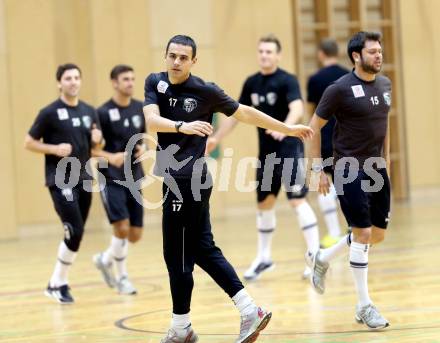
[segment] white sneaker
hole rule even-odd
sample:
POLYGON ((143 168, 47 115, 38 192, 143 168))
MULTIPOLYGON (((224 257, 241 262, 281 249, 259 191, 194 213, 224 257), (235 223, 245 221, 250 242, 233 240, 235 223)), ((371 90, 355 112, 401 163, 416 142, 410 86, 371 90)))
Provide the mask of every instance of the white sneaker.
POLYGON ((113 272, 112 263, 108 264, 109 265, 104 264, 103 259, 103 253, 98 253, 93 256, 93 261, 96 267, 101 273, 104 280, 108 287, 113 288, 114 288, 116 284, 116 280, 113 272))
POLYGON ((380 330, 385 328, 389 326, 389 322, 380 314, 376 307, 372 304, 368 304, 368 305, 361 307, 358 304, 356 307, 356 311, 355 320, 360 324, 365 324, 371 330, 380 330))
POLYGON ((302 279, 304 280, 308 280, 310 277, 312 273, 312 271, 310 267, 306 265, 302 274, 302 279))
POLYGON ((244 274, 244 279, 248 281, 252 281, 256 280, 260 277, 263 272, 272 270, 275 268, 275 264, 272 261, 264 262, 257 259, 253 261, 253 262, 246 272, 244 274))
POLYGON ((137 294, 137 290, 136 289, 130 281, 127 276, 123 276, 117 283, 117 286, 119 294, 128 295, 132 295, 137 294))
POLYGON ((324 294, 325 290, 325 280, 327 271, 329 267, 329 262, 324 262, 319 259, 320 253, 320 249, 317 253, 313 254, 307 252, 305 255, 306 262, 311 268, 312 274, 311 272, 310 279, 311 283, 316 292, 320 294, 324 294))
POLYGON ((251 343, 255 342, 259 335, 261 331, 265 329, 271 318, 272 314, 271 312, 268 312, 257 306, 251 314, 241 317, 240 334, 235 343, 251 343))
POLYGON ((188 328, 184 329, 186 334, 182 335, 178 335, 178 333, 172 328, 170 328, 167 334, 161 341, 161 343, 194 343, 198 342, 198 337, 190 325, 188 328))

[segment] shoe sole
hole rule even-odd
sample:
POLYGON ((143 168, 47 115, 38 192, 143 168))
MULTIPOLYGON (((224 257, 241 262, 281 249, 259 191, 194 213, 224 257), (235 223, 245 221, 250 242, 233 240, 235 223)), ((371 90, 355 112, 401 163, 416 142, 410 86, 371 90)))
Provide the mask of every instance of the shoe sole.
POLYGON ((273 265, 264 270, 258 274, 254 277, 249 277, 243 276, 243 278, 247 281, 258 281, 256 280, 260 279, 261 275, 266 272, 270 272, 274 270, 276 265, 275 264, 271 264, 273 265))
POLYGON ((270 311, 263 319, 259 325, 253 333, 242 341, 241 343, 254 343, 257 339, 261 331, 264 330, 271 319, 272 314, 270 311))
POLYGON ((75 301, 71 302, 63 302, 61 301, 46 290, 45 289, 44 294, 45 296, 51 299, 52 299, 59 304, 64 305, 72 305, 74 302, 75 301))
POLYGON ((358 324, 362 324, 366 325, 369 330, 372 331, 380 331, 385 329, 391 325, 387 322, 384 326, 376 327, 372 327, 367 324, 360 318, 356 316, 355 315, 355 320, 358 324))

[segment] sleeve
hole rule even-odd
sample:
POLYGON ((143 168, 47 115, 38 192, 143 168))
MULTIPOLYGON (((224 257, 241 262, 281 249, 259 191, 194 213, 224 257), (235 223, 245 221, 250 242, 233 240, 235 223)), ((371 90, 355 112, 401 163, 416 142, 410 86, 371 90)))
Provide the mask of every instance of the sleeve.
POLYGON ((328 120, 332 118, 335 114, 338 109, 340 100, 340 92, 336 84, 333 84, 326 88, 320 101, 315 111, 316 114, 323 119, 328 120))
POLYGON ((287 103, 289 103, 296 100, 301 100, 301 93, 299 83, 296 77, 292 75, 288 75, 290 76, 287 78, 286 91, 286 97, 287 103))
POLYGON ((218 112, 223 113, 228 116, 233 115, 239 107, 239 103, 226 94, 224 91, 215 84, 210 84, 212 92, 210 101, 212 105, 212 112, 218 112))
POLYGON ((158 105, 158 100, 156 90, 157 83, 155 79, 154 74, 150 74, 146 79, 145 81, 144 92, 144 106, 152 104, 154 104, 158 105))
POLYGON ((243 85, 240 97, 238 102, 244 105, 251 106, 252 106, 251 95, 251 91, 249 85, 249 79, 247 79, 243 85))
POLYGON ((33 124, 28 132, 31 137, 37 140, 41 139, 44 136, 48 129, 49 125, 49 113, 44 111, 40 111, 38 115, 33 124))
POLYGON ((96 124, 96 127, 100 130, 102 130, 102 128, 99 116, 97 112, 98 111, 93 108, 91 110, 92 126, 93 128, 93 124, 96 124))
POLYGON ((101 131, 102 130, 104 136, 107 131, 108 131, 109 127, 109 116, 108 111, 107 111, 103 108, 98 108, 96 111, 97 116, 100 126, 101 131))

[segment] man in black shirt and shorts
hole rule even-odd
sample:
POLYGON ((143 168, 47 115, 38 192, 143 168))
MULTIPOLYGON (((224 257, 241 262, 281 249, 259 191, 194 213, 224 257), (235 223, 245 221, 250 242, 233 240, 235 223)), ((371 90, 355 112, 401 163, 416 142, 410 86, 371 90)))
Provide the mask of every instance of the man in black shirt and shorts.
POLYGON ((111 70, 110 77, 114 92, 113 96, 97 110, 106 146, 102 150, 96 149, 92 151, 94 156, 103 158, 108 161, 108 168, 98 168, 104 177, 105 183, 102 188, 101 198, 109 220, 113 227, 113 235, 108 249, 102 253, 96 254, 93 259, 96 267, 101 271, 104 280, 109 287, 116 287, 120 294, 134 294, 138 292, 129 279, 126 264, 128 252, 128 242, 135 243, 141 238, 143 225, 143 204, 137 201, 133 196, 130 189, 117 181, 126 181, 126 176, 124 172, 124 165, 125 161, 130 164, 128 169, 131 173, 129 180, 133 182, 139 181, 144 175, 141 163, 133 162, 145 152, 145 146, 141 140, 135 145, 136 151, 126 152, 127 144, 134 135, 145 132, 145 121, 142 110, 143 106, 142 102, 132 98, 134 90, 135 77, 133 67, 126 65, 117 65, 111 70), (114 264, 116 268, 116 278, 113 272, 114 264))
POLYGON ((196 45, 189 36, 178 35, 171 38, 167 45, 166 52, 167 72, 150 74, 146 80, 144 110, 148 131, 158 133, 156 173, 164 177, 163 192, 164 196, 162 225, 164 256, 170 279, 170 285, 173 303, 172 325, 162 343, 194 343, 199 339, 191 327, 190 316, 190 308, 191 296, 194 283, 192 272, 195 264, 207 272, 234 302, 241 315, 240 335, 235 343, 247 343, 254 342, 270 320, 271 314, 256 306, 253 300, 246 291, 236 273, 214 242, 211 230, 209 210, 209 200, 212 189, 212 180, 204 160, 207 136, 212 133, 211 123, 214 112, 220 112, 244 122, 282 132, 287 135, 308 138, 313 134, 309 127, 284 124, 250 107, 241 105, 225 94, 221 88, 190 74, 191 67, 196 63, 196 45))
MULTIPOLYGON (((338 55, 339 51, 337 42, 332 38, 322 39, 318 47, 317 58, 322 68, 310 77, 307 84, 307 100, 308 114, 313 114, 326 88, 335 81, 350 71, 338 64, 338 55)), ((331 246, 340 240, 341 231, 337 212, 336 191, 332 182, 329 195, 325 196, 321 194, 318 195, 318 202, 326 223, 328 234, 321 239, 321 247, 326 248, 331 246)), ((322 160, 333 157, 333 131, 336 120, 333 116, 321 130, 321 150, 322 160)), ((333 170, 331 166, 327 166, 323 170, 329 175, 333 175, 333 170)))
MULTIPOLYGON (((270 270, 274 267, 271 254, 272 239, 276 226, 275 204, 282 184, 284 186, 289 203, 296 212, 299 226, 305 239, 308 254, 315 254, 319 248, 319 233, 317 219, 314 212, 306 200, 306 196, 308 191, 305 185, 304 150, 303 142, 296 137, 288 137, 281 133, 258 128, 259 152, 258 158, 259 164, 256 174, 257 184, 257 211, 256 222, 258 233, 258 247, 257 256, 244 274, 244 278, 249 281, 258 279, 263 272, 270 270)), ((303 115, 304 107, 297 78, 278 67, 281 56, 281 45, 278 39, 272 35, 260 38, 258 45, 258 60, 260 71, 247 78, 243 86, 239 102, 248 106, 252 106, 276 119, 291 125, 297 123, 303 115)), ((208 152, 215 148, 219 141, 235 127, 238 121, 228 117, 213 136, 208 139, 208 152)), ((310 275, 310 268, 306 266, 302 276, 306 280, 310 275)))
POLYGON ((368 254, 370 247, 384 240, 385 234, 389 219, 390 203, 389 161, 388 116, 391 104, 391 81, 384 76, 377 75, 381 69, 383 60, 380 34, 369 32, 358 32, 348 42, 348 55, 355 67, 352 72, 342 77, 326 89, 311 121, 311 125, 315 130, 315 137, 312 141, 310 155, 314 160, 312 164, 312 178, 319 178, 318 190, 322 194, 329 194, 329 178, 322 168, 320 131, 330 118, 335 117, 337 121, 334 130, 334 182, 342 210, 352 232, 330 248, 321 250, 310 259, 306 256, 312 266, 311 283, 318 293, 325 293, 325 277, 330 261, 336 256, 347 251, 347 242, 349 246, 349 258, 358 296, 355 318, 359 323, 363 323, 373 330, 383 329, 389 325, 388 321, 381 315, 369 297, 367 277, 368 273, 368 254))
POLYGON ((100 145, 102 138, 101 131, 96 128, 98 122, 94 108, 78 99, 81 83, 81 70, 74 64, 59 65, 56 74, 61 97, 41 110, 25 138, 25 148, 31 151, 45 154, 45 175, 46 183, 53 201, 55 209, 64 226, 64 239, 59 245, 56 264, 45 294, 62 304, 70 304, 74 302, 68 283, 68 271, 75 259, 83 236, 84 228, 91 202, 92 172, 89 166, 85 167, 91 156, 91 147, 100 145))

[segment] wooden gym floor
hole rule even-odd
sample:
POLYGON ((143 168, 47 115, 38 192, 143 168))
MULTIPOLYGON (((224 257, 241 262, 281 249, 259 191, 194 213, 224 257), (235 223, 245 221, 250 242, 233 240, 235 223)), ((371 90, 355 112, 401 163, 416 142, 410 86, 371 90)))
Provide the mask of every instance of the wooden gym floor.
MULTIPOLYGON (((369 282, 371 295, 377 306, 390 321, 391 327, 383 332, 369 332, 362 326, 355 323, 353 316, 356 299, 351 275, 346 257, 333 262, 329 273, 326 294, 322 296, 315 293, 307 282, 300 279, 304 264, 303 256, 304 244, 292 212, 283 205, 278 216, 278 227, 274 238, 273 253, 276 264, 275 270, 266 274, 257 282, 247 284, 248 290, 259 304, 273 311, 273 319, 258 342, 282 343, 295 342, 381 342, 440 342, 440 236, 439 231, 440 195, 429 198, 421 196, 409 203, 393 205, 392 220, 386 241, 382 245, 371 248, 369 282)), ((70 275, 70 282, 76 305, 62 306, 45 297, 43 292, 51 273, 62 229, 47 236, 0 242, 0 342, 159 342, 170 322, 170 300, 167 274, 162 257, 160 225, 154 224, 146 228, 142 241, 130 248, 129 269, 132 280, 140 293, 136 296, 121 296, 105 286, 91 261, 93 253, 103 249, 109 240, 109 232, 95 231, 86 233, 79 255, 70 275)), ((239 316, 229 299, 201 270, 196 268, 192 308, 192 324, 199 335, 201 343, 234 343, 239 329, 239 316)), ((254 214, 214 222, 214 230, 217 243, 241 276, 254 257, 256 241, 254 214)))

